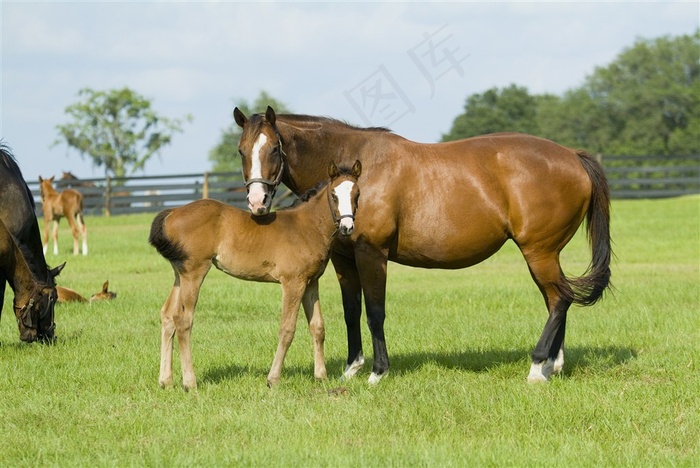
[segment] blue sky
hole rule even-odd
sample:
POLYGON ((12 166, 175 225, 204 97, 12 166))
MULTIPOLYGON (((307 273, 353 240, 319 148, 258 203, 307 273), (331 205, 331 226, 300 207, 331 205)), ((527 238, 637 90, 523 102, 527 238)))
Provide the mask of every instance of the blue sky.
POLYGON ((173 119, 190 113, 194 119, 140 174, 159 175, 209 171, 208 151, 218 143, 222 130, 231 124, 233 107, 238 100, 253 101, 263 89, 295 112, 336 117, 355 124, 389 126, 393 131, 415 141, 435 142, 448 130, 469 95, 514 83, 532 92, 561 94, 580 85, 597 66, 605 66, 637 39, 694 33, 700 22, 699 2, 577 2, 341 3, 140 2, 4 2, 0 3, 2 27, 2 96, 0 102, 0 136, 12 147, 27 180, 56 175, 68 170, 83 178, 102 177, 104 173, 64 145, 50 147, 58 135, 54 126, 68 121, 63 109, 78 100, 77 93, 83 87, 104 90, 128 86, 152 100, 155 111, 173 119))

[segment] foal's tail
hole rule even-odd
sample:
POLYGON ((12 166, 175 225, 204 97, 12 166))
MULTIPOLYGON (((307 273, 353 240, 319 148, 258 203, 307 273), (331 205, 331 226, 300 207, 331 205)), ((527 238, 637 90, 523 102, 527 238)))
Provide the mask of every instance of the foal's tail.
POLYGON ((149 239, 149 243, 167 260, 171 263, 174 269, 180 271, 186 259, 186 254, 180 246, 169 238, 165 232, 165 221, 172 211, 172 209, 166 209, 157 214, 152 223, 149 239))
POLYGON ((597 302, 610 285, 610 264, 612 255, 610 231, 610 197, 609 186, 602 165, 591 156, 581 150, 577 154, 592 183, 592 192, 586 218, 587 233, 592 252, 592 261, 583 277, 568 280, 572 288, 572 301, 580 305, 591 305, 597 302))

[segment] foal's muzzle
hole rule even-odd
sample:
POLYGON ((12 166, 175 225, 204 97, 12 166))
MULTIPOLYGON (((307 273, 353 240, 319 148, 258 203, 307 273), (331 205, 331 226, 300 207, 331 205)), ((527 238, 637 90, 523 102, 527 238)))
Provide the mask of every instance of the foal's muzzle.
POLYGON ((338 230, 340 234, 346 236, 351 234, 354 230, 354 215, 341 215, 338 220, 338 230))

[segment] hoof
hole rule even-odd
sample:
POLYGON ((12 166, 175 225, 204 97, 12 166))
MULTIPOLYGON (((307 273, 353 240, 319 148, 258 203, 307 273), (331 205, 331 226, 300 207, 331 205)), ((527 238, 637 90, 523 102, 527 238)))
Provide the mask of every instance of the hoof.
POLYGON ((534 383, 547 382, 552 374, 554 369, 554 360, 548 359, 549 360, 538 363, 532 363, 531 367, 530 372, 527 378, 528 383, 534 383))
POLYGON ((376 385, 381 380, 388 375, 388 371, 382 374, 377 374, 373 372, 368 379, 368 383, 371 385, 376 385))

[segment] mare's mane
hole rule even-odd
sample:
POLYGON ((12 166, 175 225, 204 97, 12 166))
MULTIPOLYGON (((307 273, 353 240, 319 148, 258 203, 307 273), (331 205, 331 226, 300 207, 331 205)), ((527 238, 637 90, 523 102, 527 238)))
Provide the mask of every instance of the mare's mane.
POLYGON ((329 117, 319 116, 315 116, 300 114, 277 114, 277 119, 283 122, 288 122, 291 124, 300 124, 309 123, 318 124, 325 128, 337 128, 349 130, 373 132, 380 132, 389 133, 392 131, 385 127, 363 127, 355 126, 343 121, 329 117))
POLYGON ((28 198, 33 209, 36 209, 35 201, 31 192, 25 181, 20 168, 10 148, 4 141, 0 140, 0 161, 24 186, 26 190, 28 198))

